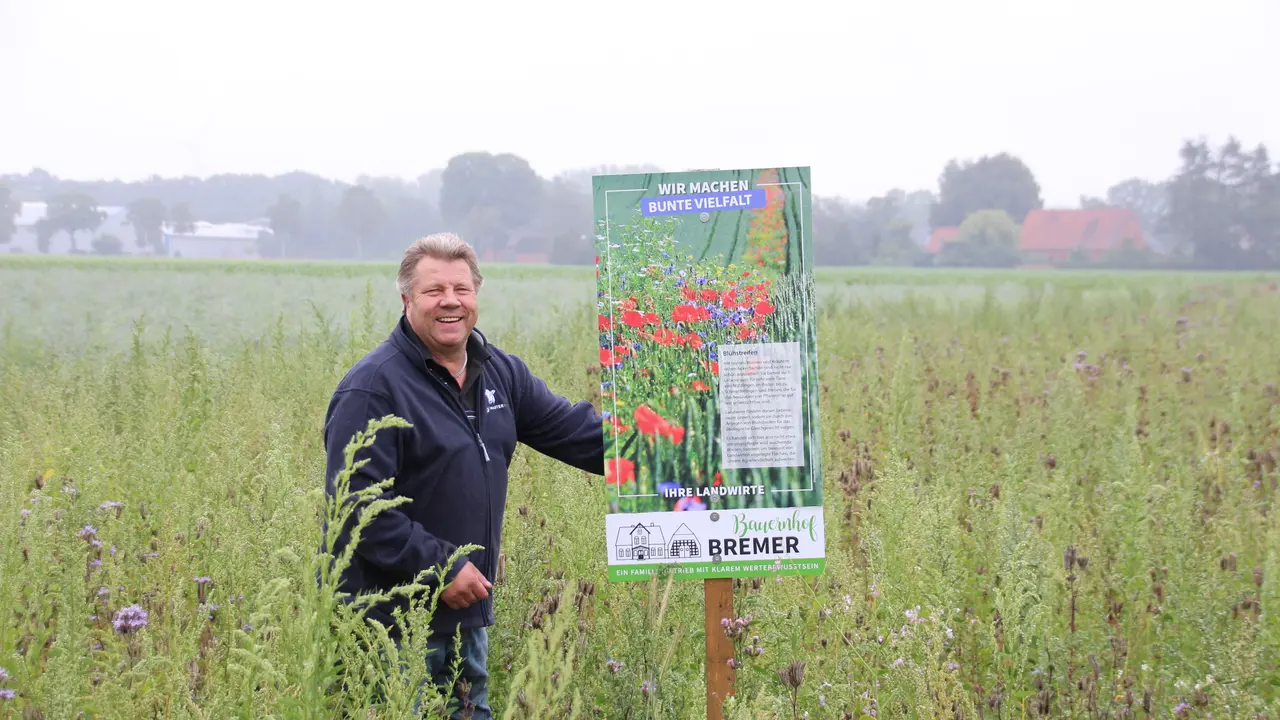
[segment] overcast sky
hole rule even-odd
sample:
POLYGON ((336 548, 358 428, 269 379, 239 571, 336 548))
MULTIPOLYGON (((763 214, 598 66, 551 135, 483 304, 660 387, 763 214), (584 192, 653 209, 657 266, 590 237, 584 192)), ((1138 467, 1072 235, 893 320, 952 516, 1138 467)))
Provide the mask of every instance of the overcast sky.
POLYGON ((349 181, 363 173, 414 177, 470 149, 523 155, 542 175, 597 164, 653 163, 669 170, 810 165, 817 194, 864 198, 892 188, 934 188, 945 161, 1007 150, 1022 157, 1036 174, 1048 205, 1068 206, 1129 176, 1163 179, 1175 171, 1183 139, 1204 136, 1217 143, 1233 132, 1249 146, 1265 141, 1280 159, 1280 97, 1274 89, 1276 27, 1280 27, 1280 0, 907 0, 555 2, 240 0, 0 0, 0 174, 40 168, 75 179, 304 170, 349 181))

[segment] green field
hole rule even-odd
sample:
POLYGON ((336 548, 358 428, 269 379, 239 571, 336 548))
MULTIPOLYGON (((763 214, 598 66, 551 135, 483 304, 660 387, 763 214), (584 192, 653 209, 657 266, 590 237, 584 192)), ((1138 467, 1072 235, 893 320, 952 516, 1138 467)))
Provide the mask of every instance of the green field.
MULTIPOLYGON (((817 319, 827 538, 826 572, 818 578, 774 577, 736 583, 736 612, 752 621, 740 636, 734 718, 1277 717, 1280 713, 1280 490, 1280 278, 1274 275, 818 270, 817 319), (798 688, 778 673, 798 661, 805 666, 798 688)), ((2 258, 0 273, 0 717, 191 718, 406 717, 407 687, 422 667, 408 655, 402 667, 353 641, 354 624, 314 580, 324 503, 321 425, 329 394, 347 367, 387 334, 398 314, 393 265, 2 258), (111 622, 130 605, 146 610, 146 627, 118 632, 111 622), (364 711, 378 691, 389 705, 364 711)), ((693 582, 606 583, 604 482, 524 450, 514 461, 490 660, 494 709, 507 718, 704 718, 702 584, 693 582)), ((488 267, 479 326, 569 398, 601 398, 593 269, 488 267)))

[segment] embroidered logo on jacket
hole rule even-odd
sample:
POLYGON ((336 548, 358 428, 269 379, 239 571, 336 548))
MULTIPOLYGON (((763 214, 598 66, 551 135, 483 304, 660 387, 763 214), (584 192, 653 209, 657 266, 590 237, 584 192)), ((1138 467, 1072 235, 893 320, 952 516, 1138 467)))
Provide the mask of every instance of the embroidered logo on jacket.
POLYGON ((486 409, 486 413, 489 412, 502 409, 506 407, 505 403, 496 403, 496 391, 492 389, 486 389, 485 392, 488 405, 486 409))

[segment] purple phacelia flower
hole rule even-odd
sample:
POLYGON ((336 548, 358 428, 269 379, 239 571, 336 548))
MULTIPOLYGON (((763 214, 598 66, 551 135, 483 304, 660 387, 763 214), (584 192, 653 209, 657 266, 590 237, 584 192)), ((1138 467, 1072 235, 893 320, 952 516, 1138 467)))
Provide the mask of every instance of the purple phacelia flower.
POLYGON ((193 578, 197 585, 197 593, 199 602, 203 603, 206 602, 207 597, 206 592, 206 585, 212 582, 212 578, 205 576, 193 578))
POLYGON ((77 534, 79 538, 86 540, 96 539, 97 531, 92 525, 86 525, 77 534))
POLYGON ((113 625, 116 631, 122 633, 127 633, 148 626, 148 613, 138 605, 131 605, 118 610, 113 620, 113 625))
POLYGON ((0 700, 9 700, 13 699, 16 695, 15 691, 8 689, 0 689, 0 700))

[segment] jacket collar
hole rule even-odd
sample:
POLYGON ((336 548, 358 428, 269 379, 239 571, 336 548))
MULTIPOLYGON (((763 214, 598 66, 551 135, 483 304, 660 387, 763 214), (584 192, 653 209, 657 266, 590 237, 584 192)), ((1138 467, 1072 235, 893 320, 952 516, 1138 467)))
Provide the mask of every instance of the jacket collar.
MULTIPOLYGON (((410 325, 406 317, 403 313, 396 327, 391 334, 390 341, 400 350, 416 362, 425 371, 429 362, 435 362, 429 349, 423 342, 410 325)), ((471 362, 483 363, 488 360, 490 355, 489 346, 485 337, 478 329, 473 328, 467 343, 467 352, 471 362)))

